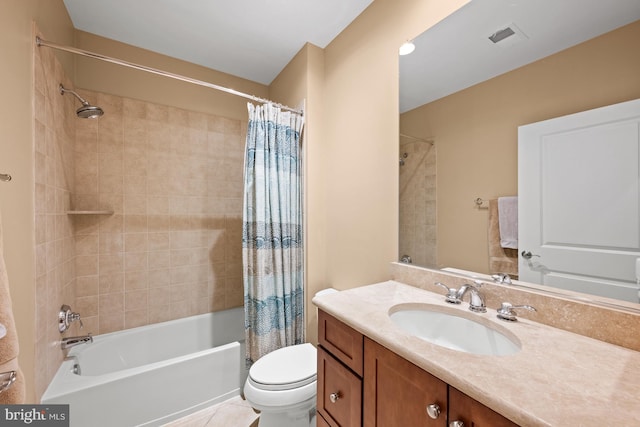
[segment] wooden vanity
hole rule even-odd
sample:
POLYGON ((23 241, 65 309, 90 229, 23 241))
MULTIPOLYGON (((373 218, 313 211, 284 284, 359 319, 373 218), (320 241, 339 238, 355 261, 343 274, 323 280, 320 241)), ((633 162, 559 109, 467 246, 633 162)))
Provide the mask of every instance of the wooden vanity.
MULTIPOLYGON (((640 353, 526 320, 510 323, 496 320, 495 309, 480 315, 485 322, 495 322, 496 328, 506 328, 521 340, 521 350, 513 356, 488 356, 465 353, 441 347, 406 333, 393 325, 388 314, 392 306, 410 303, 444 304, 443 296, 397 282, 390 281, 314 298, 313 302, 318 308, 318 426, 369 426, 391 427, 396 426, 487 427, 580 425, 584 426, 623 425, 640 425, 640 353)), ((466 302, 457 308, 466 311, 466 302)))
POLYGON ((318 425, 337 427, 372 426, 407 426, 444 427, 456 421, 464 423, 459 425, 482 427, 512 427, 516 424, 398 355, 320 310, 318 315, 319 327, 318 370, 318 425))

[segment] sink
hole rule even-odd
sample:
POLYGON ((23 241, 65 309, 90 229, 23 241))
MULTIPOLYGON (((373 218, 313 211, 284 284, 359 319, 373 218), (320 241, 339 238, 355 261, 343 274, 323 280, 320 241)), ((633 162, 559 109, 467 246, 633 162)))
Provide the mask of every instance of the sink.
POLYGON ((423 304, 411 304, 391 307, 389 316, 393 323, 407 333, 434 344, 450 349, 473 354, 503 356, 517 353, 521 348, 519 341, 506 330, 500 331, 487 320, 480 316, 477 321, 471 318, 478 315, 435 305, 423 304))

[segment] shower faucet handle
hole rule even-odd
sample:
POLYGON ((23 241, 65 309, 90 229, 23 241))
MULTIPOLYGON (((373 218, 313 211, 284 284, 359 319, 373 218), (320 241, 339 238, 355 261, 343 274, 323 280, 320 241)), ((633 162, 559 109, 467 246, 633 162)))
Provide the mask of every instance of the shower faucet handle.
POLYGON ((72 322, 78 321, 82 330, 83 326, 80 314, 75 312, 72 312, 70 307, 64 303, 61 308, 58 317, 59 328, 59 332, 62 333, 66 331, 69 327, 72 322))

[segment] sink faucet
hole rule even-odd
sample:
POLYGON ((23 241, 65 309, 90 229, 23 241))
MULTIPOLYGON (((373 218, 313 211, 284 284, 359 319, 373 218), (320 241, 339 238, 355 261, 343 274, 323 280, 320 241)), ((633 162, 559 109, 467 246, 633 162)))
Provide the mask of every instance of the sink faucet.
POLYGON ((494 282, 502 284, 506 284, 510 285, 512 284, 512 280, 509 274, 505 273, 499 273, 491 276, 494 282))
POLYGON ((457 292, 458 298, 462 301, 466 293, 469 292, 470 294, 469 310, 476 312, 485 312, 487 311, 484 299, 478 288, 481 285, 478 282, 478 287, 470 284, 463 284, 457 292))
POLYGON ((91 333, 87 334, 89 335, 84 336, 80 336, 63 338, 61 342, 61 346, 62 350, 64 350, 81 344, 88 343, 93 343, 93 338, 91 333))
POLYGON ((476 281, 476 286, 469 284, 463 284, 460 289, 450 288, 441 282, 437 282, 434 284, 446 288, 447 289, 447 293, 445 297, 446 302, 454 304, 459 304, 462 302, 463 298, 468 291, 471 295, 469 309, 475 312, 486 312, 486 306, 483 297, 478 289, 481 285, 481 281, 476 281))
POLYGON ((537 311, 534 306, 526 305, 513 305, 508 302, 503 302, 500 307, 497 311, 497 317, 502 320, 513 322, 517 321, 517 315, 514 309, 526 309, 530 311, 537 311))

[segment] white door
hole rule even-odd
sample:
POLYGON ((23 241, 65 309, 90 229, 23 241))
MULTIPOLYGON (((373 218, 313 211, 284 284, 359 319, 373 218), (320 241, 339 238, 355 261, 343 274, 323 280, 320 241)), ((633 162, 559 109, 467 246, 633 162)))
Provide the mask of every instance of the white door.
POLYGON ((640 256, 640 99, 518 127, 519 259, 519 276, 520 280, 635 302, 639 301, 636 266, 636 261, 640 256))

